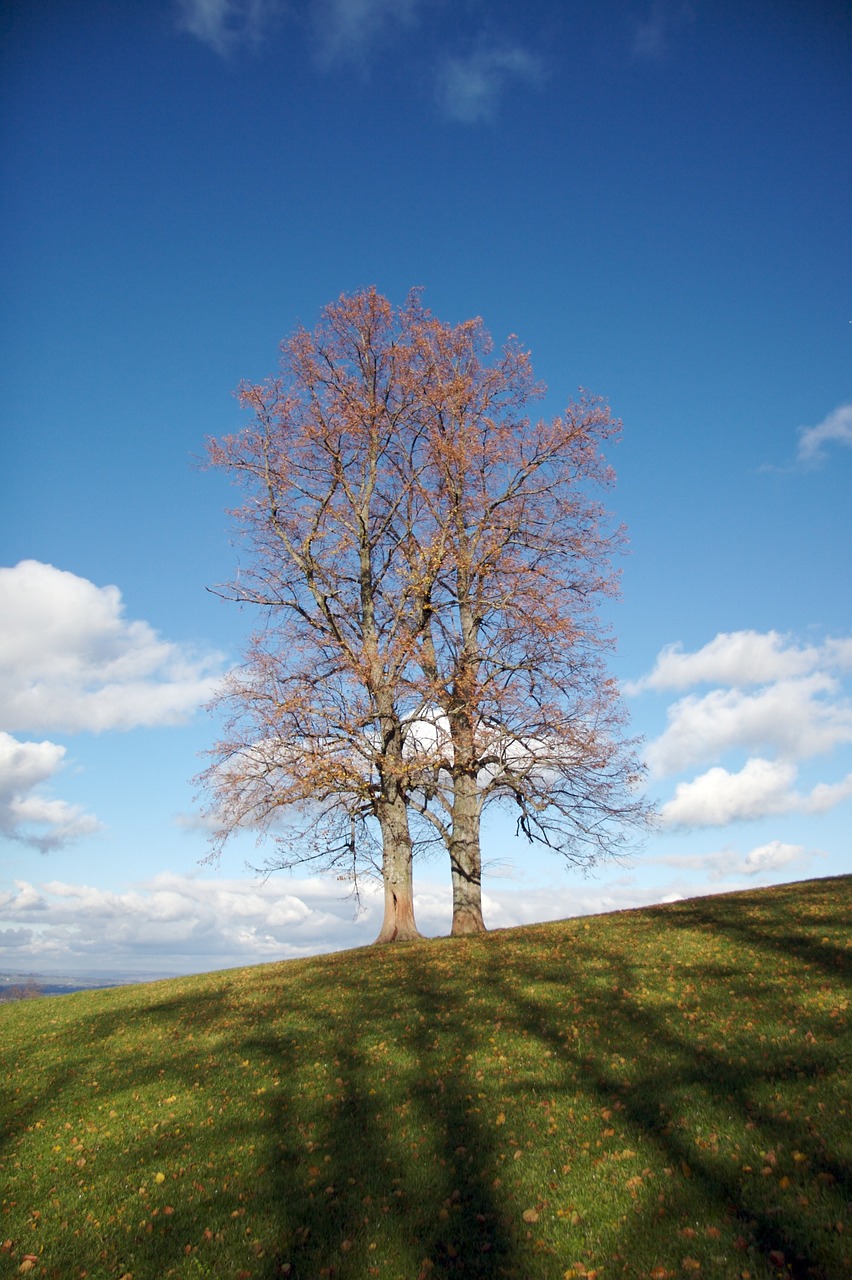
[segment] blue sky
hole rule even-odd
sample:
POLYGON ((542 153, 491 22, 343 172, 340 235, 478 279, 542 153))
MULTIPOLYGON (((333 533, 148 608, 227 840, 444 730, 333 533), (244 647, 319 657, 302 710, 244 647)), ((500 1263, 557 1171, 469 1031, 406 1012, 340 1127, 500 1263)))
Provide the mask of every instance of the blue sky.
MULTIPOLYGON (((246 639, 252 618, 207 591, 233 573, 226 480, 199 467, 206 438, 239 425, 234 387, 275 371, 278 341, 340 294, 373 284, 399 304, 413 285, 445 321, 481 315, 497 341, 517 333, 549 389, 544 411, 556 414, 581 386, 607 398, 624 425, 610 506, 631 534, 620 602, 606 610, 619 644, 612 659, 645 753, 662 822, 641 849, 587 877, 531 850, 495 819, 486 830, 485 916, 493 927, 849 870, 852 820, 852 304, 849 242, 852 18, 838 3, 611 0, 596 6, 553 0, 132 0, 124 4, 32 0, 7 6, 2 22, 3 494, 0 528, 0 970, 95 970, 177 974, 367 943, 378 930, 376 897, 357 920, 337 881, 280 875, 261 883, 244 865, 258 855, 250 838, 210 868, 191 783, 217 730, 201 706, 246 639)), ((448 929, 449 874, 439 859, 417 868, 418 916, 427 933, 448 929)))

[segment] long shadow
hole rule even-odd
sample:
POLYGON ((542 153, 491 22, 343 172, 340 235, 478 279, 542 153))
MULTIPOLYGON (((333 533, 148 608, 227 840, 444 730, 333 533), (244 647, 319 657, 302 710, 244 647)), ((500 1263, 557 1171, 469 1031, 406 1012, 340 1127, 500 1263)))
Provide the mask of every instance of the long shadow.
MULTIPOLYGON (((688 1170, 689 1186, 682 1184, 684 1202, 703 1205, 702 1219, 711 1223, 714 1217, 737 1225, 740 1240, 747 1240, 776 1274, 803 1280, 834 1280, 839 1258, 812 1229, 806 1204, 788 1198, 782 1206, 769 1206, 749 1187, 761 1178, 735 1175, 731 1162, 701 1150, 675 1120, 672 1107, 679 1096, 703 1094, 719 1117, 720 1128, 734 1111, 743 1127, 756 1131, 756 1145, 796 1152, 808 1168, 810 1178, 835 1200, 840 1221, 852 1189, 852 1169, 837 1151, 831 1154, 802 1121, 770 1112, 759 1100, 786 1081, 841 1074, 845 1057, 838 1027, 827 1017, 810 1023, 817 1034, 813 1044, 799 1050, 794 1064, 770 1050, 760 1061, 740 1062, 705 1045, 699 1055, 692 1040, 674 1033, 671 1021, 639 1005, 626 994, 634 978, 630 965, 617 956, 587 946, 574 949, 581 964, 602 963, 614 979, 605 1003, 607 1024, 602 1043, 583 1058, 584 1087, 604 1104, 618 1107, 620 1124, 656 1147, 676 1180, 680 1170, 688 1170), (604 1064, 616 1050, 639 1064, 629 1082, 604 1064), (641 1064, 641 1046, 654 1046, 645 1069, 641 1064)), ((502 983, 503 999, 514 1007, 517 1023, 557 1054, 565 1054, 565 1045, 551 1004, 525 997, 517 970, 508 981, 497 972, 494 980, 502 983)), ((738 924, 734 931, 739 941, 759 946, 767 945, 765 935, 738 924)), ((628 1232, 610 1247, 626 1258, 638 1252, 628 1232)), ((565 973, 537 971, 538 983, 564 984, 565 973)), ((713 912, 699 912, 692 919, 713 920, 713 912)), ((808 945, 801 953, 810 957, 814 950, 808 945)), ((647 1235, 647 1222, 638 1232, 647 1235)))
POLYGON ((471 1104, 464 1071, 451 1069, 470 1052, 478 1032, 463 1019, 453 990, 441 985, 427 967, 418 968, 402 963, 399 1016, 385 1027, 382 1040, 376 1043, 376 1027, 383 1027, 387 1006, 383 977, 373 983, 368 967, 364 984, 349 997, 359 1008, 365 1035, 351 1036, 351 1010, 341 1011, 339 1029, 320 1014, 321 999, 310 1017, 312 1033, 320 1029, 333 1054, 331 1092, 316 1098, 312 1123, 300 1130, 288 1123, 297 1095, 304 1115, 304 1077, 295 1077, 278 1099, 273 1129, 278 1131, 271 1177, 280 1238, 266 1274, 308 1280, 325 1275, 356 1280, 369 1276, 380 1243, 386 1261, 389 1241, 400 1280, 434 1277, 512 1277, 524 1274, 518 1241, 506 1227, 505 1216, 491 1184, 496 1161, 490 1129, 471 1104))
MULTIPOLYGON (((688 1008, 641 996, 642 966, 659 987, 661 972, 647 952, 608 949, 600 934, 543 930, 533 945, 498 936, 373 951, 341 969, 333 958, 298 971, 272 969, 249 999, 228 984, 142 999, 136 1012, 107 992, 75 1027, 77 1036, 10 1100, 4 1152, 12 1196, 47 1205, 52 1182, 78 1180, 82 1206, 99 1180, 111 1219, 79 1218, 38 1271, 59 1280, 78 1274, 148 1278, 224 1274, 238 1247, 251 1280, 369 1280, 382 1258, 381 1280, 524 1280, 528 1275, 561 1277, 572 1258, 537 1254, 521 1219, 508 1129, 495 1128, 494 1107, 513 1093, 531 1114, 531 1093, 553 1108, 569 1147, 574 1103, 612 1111, 623 1141, 654 1152, 671 1175, 634 1178, 632 1191, 606 1181, 618 1169, 605 1147, 581 1157, 624 1212, 600 1214, 602 1236, 585 1241, 601 1261, 641 1259, 660 1211, 692 1228, 720 1223, 725 1245, 744 1249, 714 1273, 739 1276, 743 1270, 795 1280, 835 1280, 840 1252, 814 1230, 810 1206, 794 1194, 767 1196, 772 1179, 736 1166, 724 1141, 734 1134, 745 1150, 799 1159, 809 1178, 803 1190, 835 1206, 840 1221, 852 1193, 840 1126, 806 1107, 810 1080, 840 1084, 846 1059, 840 1020, 810 1010, 809 1039, 769 1040, 761 1058, 742 1061, 737 1009, 747 1016, 755 955, 776 955, 797 981, 808 982, 808 965, 823 965, 836 983, 837 954, 813 932, 837 926, 837 917, 790 919, 783 930, 766 918, 742 919, 732 903, 713 898, 666 915, 674 938, 696 928, 730 941, 693 965, 688 1008), (64 1097, 83 1080, 96 1100, 141 1110, 119 1145, 98 1149, 98 1136, 55 1158, 59 1170, 15 1168, 19 1144, 38 1123, 55 1130, 64 1118, 64 1097), (720 982, 732 994, 725 1025, 698 1038, 689 1017, 713 1019, 703 991, 720 982), (169 1118, 170 1095, 185 1091, 201 1101, 193 1134, 169 1118), (498 1085, 478 1083, 496 1036, 507 1058, 498 1085), (244 1098, 233 1098, 235 1054, 248 1061, 244 1098), (687 1129, 680 1113, 706 1116, 707 1133, 687 1129), (775 1098, 792 1090, 803 1106, 789 1115, 775 1098), (327 1045, 328 1058, 314 1063, 305 1046, 327 1045), (211 1127, 202 1168, 200 1114, 211 1127), (155 1192, 151 1174, 161 1168, 169 1179, 155 1192)), ((545 1172, 561 1204, 575 1199, 569 1163, 545 1172)), ((779 1018, 797 1015, 796 993, 774 982, 779 1018)), ((43 1004, 34 1025, 51 1025, 43 1004)), ((774 987, 763 969, 764 995, 774 987)))
MULTIPOLYGON (((42 1040, 56 1036, 55 1056, 37 1055, 44 1068, 37 1078, 30 1067, 22 1099, 7 1096, 0 1151, 6 1173, 4 1190, 9 1208, 29 1206, 43 1218, 59 1183, 77 1187, 78 1216, 39 1259, 39 1274, 61 1280, 85 1272, 92 1276, 133 1274, 141 1280, 161 1278, 186 1255, 187 1242, 195 1239, 197 1218, 207 1202, 212 1222, 228 1222, 240 1209, 240 1187, 217 1175, 207 1190, 194 1171, 192 1138, 168 1120, 170 1093, 216 1094, 216 1059, 208 1052, 200 1053, 193 1037, 233 1019, 234 1011, 224 990, 201 1004, 191 995, 172 995, 152 1002, 141 996, 141 1011, 114 1001, 112 992, 84 995, 88 1012, 77 1022, 73 1017, 77 996, 46 998, 33 1005, 32 1029, 41 1028, 42 1040), (16 1155, 17 1143, 36 1127, 62 1139, 50 1156, 31 1171, 16 1155), (122 1126, 124 1145, 104 1142, 103 1133, 122 1126), (92 1096, 82 1119, 79 1113, 81 1084, 92 1096), (64 1027, 72 1025, 76 1034, 70 1043, 62 1037, 64 1027), (171 1171, 161 1187, 153 1175, 163 1169, 171 1171), (109 1221, 100 1220, 106 1206, 112 1206, 109 1221)), ((240 1120, 222 1121, 216 1138, 224 1148, 242 1134, 240 1120)), ((39 1248, 39 1232, 33 1233, 30 1245, 39 1248)), ((23 1238, 15 1243, 25 1252, 23 1238)))
MULTIPOLYGON (((852 975, 852 957, 848 949, 833 943, 829 937, 818 939, 798 922, 791 921, 779 929, 775 914, 770 912, 771 895, 755 895, 751 911, 746 895, 708 897, 676 905, 666 919, 670 927, 691 930, 703 927, 724 935, 746 946, 780 954, 785 958, 794 957, 804 964, 817 966, 830 976, 849 980, 852 975)), ((803 923, 811 931, 818 925, 836 928, 837 918, 827 915, 809 915, 803 923)), ((793 904, 797 900, 786 885, 775 891, 776 898, 788 897, 793 904)), ((838 877, 838 883, 848 882, 848 877, 838 877)))

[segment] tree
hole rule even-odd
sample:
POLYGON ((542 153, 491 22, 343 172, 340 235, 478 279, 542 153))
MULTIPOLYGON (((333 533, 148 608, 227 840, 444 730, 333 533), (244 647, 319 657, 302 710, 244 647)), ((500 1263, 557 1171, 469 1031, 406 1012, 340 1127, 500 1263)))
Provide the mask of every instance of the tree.
POLYGON ((226 731, 203 778, 217 826, 215 849, 244 825, 276 833, 279 867, 306 862, 343 870, 357 882, 373 823, 379 828, 386 911, 378 941, 416 937, 402 700, 413 651, 412 620, 418 618, 421 590, 402 541, 418 517, 412 506, 419 493, 400 473, 420 430, 419 355, 412 344, 421 316, 416 297, 398 313, 372 289, 329 305, 312 334, 302 329, 282 344, 282 375, 261 385, 242 385, 239 401, 255 415, 251 424, 238 434, 208 444, 211 464, 226 469, 245 491, 245 502, 234 512, 250 562, 227 590, 232 598, 264 608, 265 621, 252 637, 244 664, 228 678, 217 704, 226 716, 226 731), (297 826, 274 828, 284 812, 302 818, 297 826))
POLYGON ((519 833, 585 865, 615 851, 622 827, 646 817, 635 790, 641 771, 624 736, 617 686, 606 674, 607 635, 596 610, 617 586, 610 559, 621 543, 595 493, 613 479, 601 449, 620 429, 603 402, 584 396, 553 421, 531 422, 528 410, 542 395, 527 354, 513 339, 496 356, 480 319, 450 327, 426 312, 416 291, 398 311, 372 288, 329 305, 314 332, 300 330, 282 345, 282 373, 263 385, 241 387, 241 402, 255 415, 249 428, 210 445, 210 459, 244 485, 247 499, 236 513, 249 553, 249 568, 230 586, 229 595, 264 608, 265 619, 220 698, 228 726, 205 776, 221 843, 243 824, 268 832, 283 811, 301 816, 299 825, 276 831, 279 866, 312 861, 360 875, 376 828, 380 836, 386 912, 379 940, 415 936, 411 863, 415 838, 430 830, 449 852, 453 886, 453 933, 482 930, 480 826, 485 807, 500 802, 515 809, 519 833))
POLYGON ((431 708, 445 783, 420 796, 420 813, 437 828, 449 851, 453 884, 453 933, 482 930, 480 824, 485 806, 500 801, 516 810, 518 833, 560 851, 569 861, 587 865, 615 851, 625 825, 642 825, 649 814, 637 791, 642 771, 622 731, 623 717, 616 683, 606 674, 605 657, 612 642, 598 616, 598 605, 618 588, 610 560, 623 541, 594 493, 614 480, 601 448, 621 430, 602 401, 584 395, 556 419, 531 423, 526 410, 544 391, 534 380, 529 355, 512 339, 496 357, 480 319, 452 327, 432 320, 422 330, 426 432, 419 441, 429 460, 410 481, 417 489, 416 511, 429 513, 406 546, 419 561, 437 568, 425 581, 417 636, 421 702, 431 708))

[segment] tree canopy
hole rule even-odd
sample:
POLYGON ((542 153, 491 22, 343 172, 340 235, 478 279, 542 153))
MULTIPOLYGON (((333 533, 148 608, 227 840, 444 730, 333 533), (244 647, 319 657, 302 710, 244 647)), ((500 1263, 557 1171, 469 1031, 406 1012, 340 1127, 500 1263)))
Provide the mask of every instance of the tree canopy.
POLYGON ((412 865, 415 842, 431 833, 449 853, 453 885, 453 932, 482 929, 480 820, 487 805, 501 802, 515 811, 518 833, 585 865, 613 852, 626 826, 641 824, 646 816, 633 744, 625 737, 618 688, 605 669, 610 639, 599 618, 600 602, 617 591, 612 559, 624 540, 597 496, 613 479, 602 450, 621 430, 602 401, 584 394, 557 418, 534 421, 528 413, 544 392, 533 376, 530 357, 513 338, 496 354, 480 319, 450 326, 431 316, 415 290, 398 310, 372 288, 329 304, 313 332, 300 329, 282 344, 281 371, 266 383, 240 387, 240 403, 254 415, 242 432, 210 443, 210 462, 229 471, 244 496, 234 514, 248 560, 226 592, 263 610, 240 667, 229 676, 219 700, 228 725, 204 777, 221 842, 243 825, 274 834, 277 851, 270 866, 312 862, 358 878, 379 845, 386 906, 380 941, 415 936, 412 865))

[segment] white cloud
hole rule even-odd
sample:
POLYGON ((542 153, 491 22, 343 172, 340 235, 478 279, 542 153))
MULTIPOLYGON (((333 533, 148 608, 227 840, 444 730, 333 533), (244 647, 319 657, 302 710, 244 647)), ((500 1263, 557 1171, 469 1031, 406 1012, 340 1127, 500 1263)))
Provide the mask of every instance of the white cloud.
MULTIPOLYGON (((0 896, 0 968, 144 971, 149 974, 191 972, 298 957, 370 944, 380 931, 384 895, 378 882, 364 882, 361 914, 357 917, 346 887, 330 877, 271 877, 265 880, 213 879, 166 873, 121 892, 57 881, 35 886, 22 880, 0 896)), ((484 916, 492 929, 650 904, 658 900, 655 889, 637 886, 629 877, 621 876, 613 883, 573 882, 566 877, 554 884, 527 886, 522 894, 487 883, 483 893, 484 916)), ((419 928, 427 936, 448 934, 451 926, 451 896, 449 883, 419 880, 414 901, 419 928)))
POLYGON ((200 704, 210 698, 219 678, 210 671, 221 664, 220 654, 195 654, 185 647, 162 640, 146 622, 126 620, 120 590, 115 586, 97 587, 88 580, 31 559, 0 571, 0 615, 5 619, 0 639, 0 723, 8 730, 68 732, 91 731, 171 724, 186 720, 200 704))
POLYGON ((540 61, 526 50, 516 46, 480 46, 468 58, 453 57, 447 58, 439 73, 437 84, 437 95, 439 106, 448 118, 467 123, 488 121, 494 118, 500 98, 514 81, 532 85, 539 83, 543 75, 540 61))
MULTIPOLYGON (((186 972, 318 953, 371 942, 380 929, 382 909, 382 888, 368 881, 364 886, 364 914, 356 920, 353 902, 344 886, 329 878, 220 880, 166 873, 121 892, 56 881, 37 886, 18 880, 14 889, 0 894, 0 933, 9 929, 4 964, 56 967, 57 962, 80 969, 127 969, 143 965, 151 971, 186 972)), ((426 906, 425 921, 437 914, 426 906)))
MULTIPOLYGON (((316 37, 320 61, 325 65, 363 60, 375 45, 394 28, 412 25, 426 0, 310 0, 300 7, 316 37)), ((284 0, 176 0, 178 28, 193 36, 223 58, 241 48, 257 49, 268 38, 282 19, 302 20, 302 15, 284 0)))
POLYGON ((852 796, 852 773, 840 782, 835 784, 820 783, 815 786, 802 806, 808 813, 822 813, 828 811, 852 796))
MULTIPOLYGON (((761 874, 772 874, 796 863, 805 864, 818 854, 816 850, 808 850, 805 846, 789 844, 776 839, 753 849, 744 856, 732 848, 689 855, 676 855, 662 856, 652 859, 656 863, 689 871, 707 878, 714 884, 724 880, 737 882, 743 878, 761 874)), ((663 902, 674 900, 683 895, 677 894, 661 898, 663 902)))
POLYGON ((659 60, 664 56, 667 45, 667 27, 664 10, 662 4, 655 4, 646 18, 636 19, 633 24, 632 56, 639 60, 659 60))
POLYGON ((852 773, 837 784, 820 783, 806 795, 794 790, 797 773, 795 766, 789 762, 751 758, 740 771, 733 773, 719 766, 712 768, 692 781, 678 784, 673 799, 662 806, 660 816, 665 825, 675 827, 723 826, 733 822, 754 820, 768 816, 796 811, 811 813, 824 813, 852 796, 852 773))
POLYGON ((683 689, 706 683, 720 684, 731 687, 759 684, 805 675, 821 668, 852 670, 852 638, 830 639, 820 646, 799 646, 791 637, 772 630, 766 633, 746 630, 721 634, 695 652, 685 652, 680 642, 663 647, 649 675, 625 685, 625 693, 634 694, 647 690, 683 689))
POLYGON ((744 859, 743 868, 746 874, 753 875, 766 872, 774 872, 799 860, 807 853, 803 846, 789 844, 775 840, 751 850, 744 859))
MULTIPOLYGON (((312 955, 371 944, 378 933, 382 914, 382 887, 376 883, 364 883, 363 912, 358 918, 344 887, 331 877, 271 877, 264 881, 163 874, 119 892, 58 881, 37 885, 20 880, 9 891, 0 891, 0 970, 129 974, 148 977, 203 971, 312 955)), ((801 847, 774 841, 744 856, 730 851, 699 857, 657 859, 681 870, 664 884, 641 884, 628 872, 603 880, 559 874, 543 884, 526 880, 523 893, 486 879, 483 892, 484 915, 489 928, 496 929, 633 908, 745 887, 758 872, 778 883, 778 872, 813 855, 801 847), (697 883, 689 873, 701 873, 697 883)), ((417 878, 415 902, 418 925, 425 936, 448 935, 451 923, 450 884, 417 878)))
POLYGON ((718 826, 741 820, 750 820, 787 811, 791 808, 791 788, 797 775, 792 764, 755 758, 748 761, 739 773, 731 773, 718 765, 692 781, 678 784, 674 798, 661 807, 661 818, 666 825, 681 827, 718 826))
POLYGON ((260 45, 284 10, 281 0, 176 0, 178 28, 197 38, 223 58, 240 46, 253 48, 260 45))
POLYGON ((95 817, 63 801, 43 795, 43 787, 61 768, 65 752, 65 747, 48 741, 36 742, 20 742, 4 732, 0 732, 0 835, 17 841, 45 853, 99 830, 101 825, 95 817))
MULTIPOLYGON (((330 877, 222 880, 163 873, 150 880, 120 892, 56 881, 36 886, 20 880, 0 898, 0 968, 122 970, 171 973, 192 972, 328 952, 372 943, 380 929, 384 897, 379 883, 367 881, 362 885, 362 913, 357 917, 346 887, 330 877)), ((654 890, 638 887, 624 876, 614 884, 578 886, 565 878, 561 883, 527 887, 523 894, 487 884, 483 893, 484 914, 491 929, 617 909, 657 901, 654 890)), ((426 936, 450 933, 451 895, 448 883, 423 880, 416 885, 415 902, 418 925, 426 936)))
POLYGON ((838 407, 816 426, 800 427, 797 460, 800 465, 811 467, 816 466, 825 461, 827 444, 838 443, 852 448, 852 403, 847 403, 838 407))
POLYGON ((787 758, 800 759, 824 753, 852 741, 852 701, 842 695, 837 681, 829 675, 815 673, 801 679, 781 680, 749 695, 737 689, 716 689, 703 696, 689 695, 669 707, 667 730, 646 749, 646 762, 657 777, 676 772, 690 765, 720 757, 733 747, 751 751, 772 750, 787 758))

